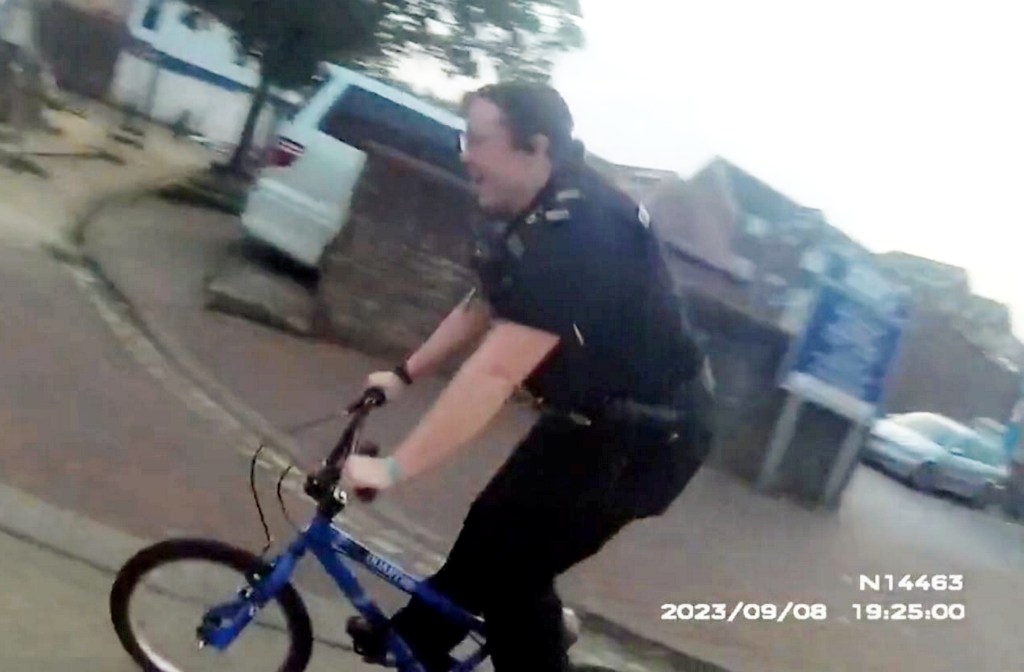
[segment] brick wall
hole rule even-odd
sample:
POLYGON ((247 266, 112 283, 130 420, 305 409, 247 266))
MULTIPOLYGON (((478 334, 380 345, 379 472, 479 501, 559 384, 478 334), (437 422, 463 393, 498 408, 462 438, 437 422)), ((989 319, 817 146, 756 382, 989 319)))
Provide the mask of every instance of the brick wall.
POLYGON ((773 325, 755 320, 737 307, 703 293, 693 293, 686 297, 687 314, 710 360, 716 382, 717 417, 715 446, 710 458, 710 464, 750 481, 756 477, 764 458, 771 432, 782 406, 784 395, 776 386, 777 374, 789 343, 788 336, 773 325))
POLYGON ((966 422, 975 417, 1006 418, 1016 400, 1019 389, 1019 377, 987 355, 955 326, 954 316, 938 311, 919 308, 913 313, 904 338, 900 357, 891 375, 887 410, 891 412, 918 411, 932 411, 966 422))
POLYGON ((474 281, 468 266, 471 221, 478 215, 468 186, 446 174, 385 151, 369 151, 366 167, 354 194, 350 220, 337 240, 324 252, 320 297, 321 327, 337 340, 377 354, 395 356, 406 353, 423 341, 448 311, 464 296, 474 281))

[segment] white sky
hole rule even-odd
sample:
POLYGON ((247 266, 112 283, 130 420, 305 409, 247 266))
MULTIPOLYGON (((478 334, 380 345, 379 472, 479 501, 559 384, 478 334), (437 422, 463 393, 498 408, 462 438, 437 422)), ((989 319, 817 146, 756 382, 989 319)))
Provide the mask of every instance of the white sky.
POLYGON ((553 78, 575 111, 578 135, 596 154, 616 162, 676 170, 686 179, 717 153, 806 205, 823 209, 830 222, 875 251, 898 249, 968 268, 975 292, 1007 303, 1014 309, 1017 332, 1024 336, 1024 271, 1019 264, 1024 224, 1018 197, 1024 177, 1024 6, 1019 0, 927 1, 743 0, 582 0, 587 48, 560 61, 553 78))

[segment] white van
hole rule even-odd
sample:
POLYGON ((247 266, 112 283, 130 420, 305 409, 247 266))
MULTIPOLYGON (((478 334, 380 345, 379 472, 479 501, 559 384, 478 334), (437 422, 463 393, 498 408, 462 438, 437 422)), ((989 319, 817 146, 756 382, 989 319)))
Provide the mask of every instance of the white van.
POLYGON ((378 81, 338 66, 328 65, 324 82, 299 112, 283 125, 255 185, 251 188, 241 220, 246 234, 280 251, 304 265, 316 268, 326 247, 347 221, 352 195, 367 158, 358 147, 372 141, 387 146, 460 176, 464 175, 459 154, 459 134, 466 128, 462 118, 378 81))

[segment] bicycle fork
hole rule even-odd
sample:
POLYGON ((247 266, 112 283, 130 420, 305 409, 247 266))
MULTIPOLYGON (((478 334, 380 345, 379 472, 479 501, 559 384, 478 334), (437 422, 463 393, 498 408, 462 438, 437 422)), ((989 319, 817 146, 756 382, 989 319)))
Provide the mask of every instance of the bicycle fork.
POLYGON ((201 649, 210 646, 220 651, 225 651, 251 622, 265 605, 272 600, 280 589, 289 582, 296 566, 307 550, 305 539, 304 536, 290 545, 288 549, 269 563, 269 572, 256 571, 247 576, 248 584, 238 590, 234 600, 213 606, 203 615, 201 623, 196 629, 197 647, 201 649))

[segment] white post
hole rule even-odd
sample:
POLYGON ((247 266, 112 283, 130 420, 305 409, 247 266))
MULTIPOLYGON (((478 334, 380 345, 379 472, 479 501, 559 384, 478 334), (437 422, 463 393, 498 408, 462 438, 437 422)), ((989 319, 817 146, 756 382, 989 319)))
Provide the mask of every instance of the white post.
POLYGON ((758 490, 764 491, 770 488, 774 483, 777 471, 792 440, 800 413, 805 402, 802 398, 795 394, 789 393, 782 412, 779 417, 774 428, 771 441, 756 484, 758 490))
POLYGON ((827 479, 821 501, 827 506, 832 506, 836 503, 838 494, 858 454, 866 426, 858 420, 852 425, 845 438, 827 479))

